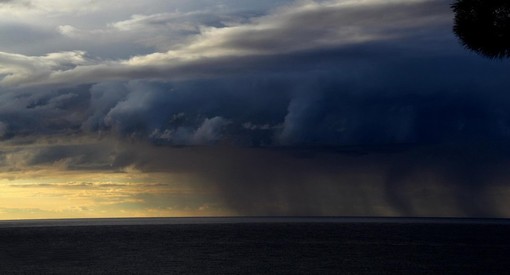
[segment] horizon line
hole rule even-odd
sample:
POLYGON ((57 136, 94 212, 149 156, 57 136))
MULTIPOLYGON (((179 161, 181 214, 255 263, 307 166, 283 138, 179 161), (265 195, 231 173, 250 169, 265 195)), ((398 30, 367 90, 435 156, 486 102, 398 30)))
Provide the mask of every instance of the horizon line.
POLYGON ((55 227, 78 226, 104 226, 127 225, 164 225, 209 224, 238 224, 261 223, 340 223, 392 223, 396 224, 400 223, 459 224, 510 224, 510 218, 480 217, 410 217, 388 216, 205 216, 203 217, 123 217, 101 218, 67 218, 45 219, 22 219, 0 220, 0 228, 33 227, 55 227))

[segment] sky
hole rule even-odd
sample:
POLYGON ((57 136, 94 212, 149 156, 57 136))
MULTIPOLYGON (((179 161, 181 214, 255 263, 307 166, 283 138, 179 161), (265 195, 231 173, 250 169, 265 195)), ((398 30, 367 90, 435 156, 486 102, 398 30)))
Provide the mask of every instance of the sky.
POLYGON ((111 0, 0 0, 0 219, 55 218, 302 215, 307 216, 405 216, 468 217, 510 217, 510 93, 510 60, 490 60, 464 48, 452 31, 453 15, 449 1, 439 0, 191 0, 153 0, 120 2, 111 0))

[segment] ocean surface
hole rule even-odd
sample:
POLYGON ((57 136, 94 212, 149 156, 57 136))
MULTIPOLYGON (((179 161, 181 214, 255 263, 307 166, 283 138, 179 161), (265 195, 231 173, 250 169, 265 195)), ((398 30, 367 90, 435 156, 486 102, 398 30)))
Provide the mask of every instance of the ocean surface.
POLYGON ((500 219, 414 219, 392 218, 309 218, 261 217, 257 218, 180 218, 126 219, 49 220, 13 221, 0 221, 0 274, 510 274, 510 221, 500 219))

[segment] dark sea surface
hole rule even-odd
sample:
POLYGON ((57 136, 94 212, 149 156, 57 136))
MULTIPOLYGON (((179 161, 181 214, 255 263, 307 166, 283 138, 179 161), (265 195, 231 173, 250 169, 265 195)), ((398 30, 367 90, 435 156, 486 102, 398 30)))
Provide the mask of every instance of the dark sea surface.
POLYGON ((510 274, 510 224, 509 220, 487 219, 412 219, 390 218, 191 218, 169 219, 106 219, 72 220, 0 221, 0 274, 226 274, 510 274))

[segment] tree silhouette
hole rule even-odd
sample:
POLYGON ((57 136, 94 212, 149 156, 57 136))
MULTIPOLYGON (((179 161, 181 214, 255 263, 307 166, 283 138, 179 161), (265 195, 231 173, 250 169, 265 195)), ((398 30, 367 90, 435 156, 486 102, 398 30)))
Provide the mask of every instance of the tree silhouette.
POLYGON ((489 58, 506 58, 510 57, 510 0, 458 0, 451 6, 455 14, 455 20, 453 29, 456 35, 460 38, 461 42, 465 47, 489 58))

